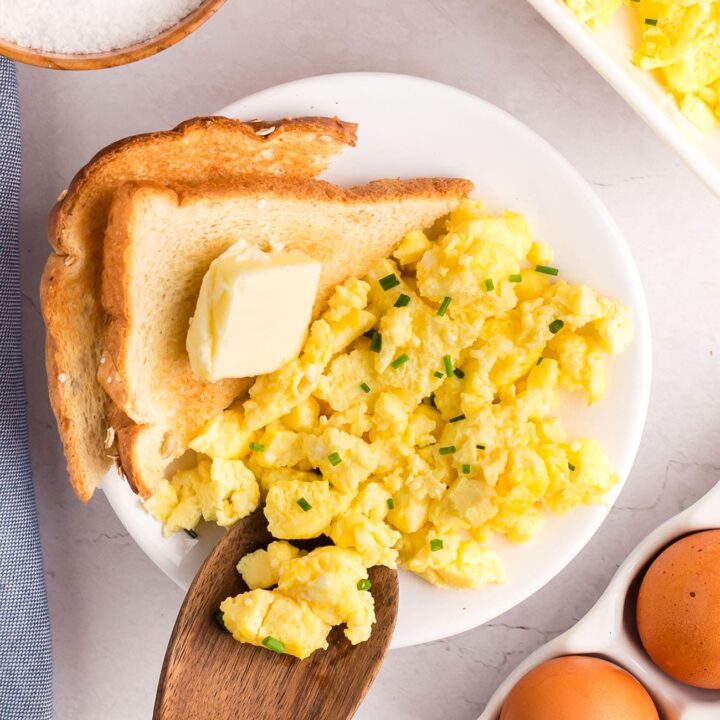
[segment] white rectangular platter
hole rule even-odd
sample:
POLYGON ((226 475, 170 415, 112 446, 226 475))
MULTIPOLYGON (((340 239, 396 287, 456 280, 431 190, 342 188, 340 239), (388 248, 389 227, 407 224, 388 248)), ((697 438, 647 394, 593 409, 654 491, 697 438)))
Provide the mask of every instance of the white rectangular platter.
POLYGON ((529 0, 527 1, 593 66, 655 131, 658 135, 668 143, 716 195, 720 196, 720 128, 708 133, 701 132, 680 113, 674 100, 651 74, 635 66, 632 60, 635 35, 640 32, 629 8, 619 10, 609 26, 600 32, 592 31, 583 24, 561 0, 529 0))

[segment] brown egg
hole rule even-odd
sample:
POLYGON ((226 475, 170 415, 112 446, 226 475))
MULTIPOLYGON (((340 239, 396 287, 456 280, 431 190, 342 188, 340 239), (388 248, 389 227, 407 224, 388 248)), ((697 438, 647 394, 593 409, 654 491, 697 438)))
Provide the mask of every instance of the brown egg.
POLYGON ((502 707, 500 720, 659 720, 658 712, 650 696, 638 680, 619 666, 598 658, 583 656, 566 656, 547 661, 528 672, 512 689, 502 707))
POLYGON ((710 530, 688 536, 676 542, 664 551, 652 564, 643 578, 637 602, 637 625, 642 643, 652 660, 667 674, 687 684, 703 688, 720 690, 720 530, 710 530))

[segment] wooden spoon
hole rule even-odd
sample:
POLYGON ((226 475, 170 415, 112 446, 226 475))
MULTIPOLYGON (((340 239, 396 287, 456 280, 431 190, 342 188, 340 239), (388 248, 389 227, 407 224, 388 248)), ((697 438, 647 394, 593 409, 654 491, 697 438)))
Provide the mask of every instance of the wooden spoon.
POLYGON ((353 716, 379 670, 393 634, 398 608, 398 585, 396 572, 383 567, 371 568, 370 575, 377 619, 368 642, 352 646, 337 627, 330 634, 328 651, 319 650, 303 661, 236 641, 214 620, 220 604, 225 598, 247 590, 235 568, 240 557, 268 544, 271 540, 262 511, 257 512, 236 525, 214 548, 195 577, 181 608, 172 633, 161 672, 153 716, 155 720, 344 720, 353 716))

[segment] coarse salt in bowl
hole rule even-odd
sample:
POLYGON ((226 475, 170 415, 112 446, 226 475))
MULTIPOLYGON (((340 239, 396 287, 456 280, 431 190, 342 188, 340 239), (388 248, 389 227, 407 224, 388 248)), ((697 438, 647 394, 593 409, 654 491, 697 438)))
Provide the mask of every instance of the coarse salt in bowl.
POLYGON ((73 69, 94 69, 127 63, 157 53, 184 38, 202 24, 223 4, 225 0, 0 0, 0 53, 19 61, 50 68, 73 69))

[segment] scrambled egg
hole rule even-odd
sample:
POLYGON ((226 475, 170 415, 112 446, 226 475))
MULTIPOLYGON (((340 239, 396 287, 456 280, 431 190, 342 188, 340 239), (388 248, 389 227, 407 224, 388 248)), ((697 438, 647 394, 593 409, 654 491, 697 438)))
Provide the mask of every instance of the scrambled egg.
MULTIPOLYGON (((625 0, 633 9, 642 29, 642 38, 635 55, 635 62, 641 68, 656 72, 677 102, 682 113, 702 131, 710 131, 720 119, 720 3, 715 0, 625 0)), ((622 4, 622 0, 565 0, 582 21, 595 29, 600 29, 608 22, 616 9, 622 4)))
POLYGON ((486 542, 493 534, 524 543, 539 529, 545 511, 563 513, 578 505, 600 501, 617 480, 596 440, 569 438, 555 412, 560 391, 583 392, 591 404, 601 398, 606 384, 603 356, 623 351, 632 334, 629 310, 586 286, 567 283, 553 266, 550 247, 534 240, 522 215, 489 216, 480 202, 468 200, 431 232, 412 232, 363 279, 352 279, 337 288, 325 313, 313 323, 301 355, 277 371, 257 379, 247 398, 211 421, 191 445, 197 456, 196 467, 178 472, 145 505, 165 526, 166 532, 193 527, 201 517, 228 525, 246 516, 262 501, 274 543, 240 560, 239 569, 250 591, 222 603, 225 623, 236 639, 303 657, 325 645, 330 626, 343 624, 352 643, 368 638, 374 617, 371 594, 364 590, 369 566, 403 567, 442 587, 474 588, 504 580, 503 564, 486 542), (286 540, 329 537, 334 545, 303 554, 286 540))
POLYGON ((607 25, 618 8, 623 4, 623 0, 565 0, 566 3, 580 19, 590 27, 596 30, 601 29, 607 25))
POLYGON ((267 549, 248 554, 238 563, 238 569, 250 591, 227 599, 220 606, 224 625, 238 641, 266 647, 277 652, 285 652, 303 659, 316 650, 328 648, 327 635, 333 626, 345 624, 344 634, 353 645, 369 639, 375 618, 373 598, 369 591, 371 584, 362 558, 357 552, 332 546, 318 548, 306 554, 284 541, 270 543, 267 549))
POLYGON ((239 460, 216 457, 212 460, 200 459, 195 468, 176 472, 171 483, 163 479, 154 495, 146 501, 146 509, 164 524, 164 531, 167 535, 182 529, 192 529, 202 519, 215 522, 222 527, 229 527, 255 510, 260 502, 260 489, 254 474, 239 460))

